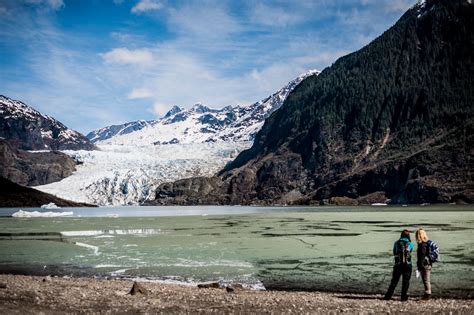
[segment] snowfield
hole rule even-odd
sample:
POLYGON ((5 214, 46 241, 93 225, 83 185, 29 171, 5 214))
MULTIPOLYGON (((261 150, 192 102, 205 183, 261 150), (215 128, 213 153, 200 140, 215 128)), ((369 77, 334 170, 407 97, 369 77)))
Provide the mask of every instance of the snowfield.
POLYGON ((76 167, 77 171, 72 175, 58 182, 34 187, 39 190, 73 201, 90 203, 102 206, 111 205, 137 205, 148 199, 154 199, 155 188, 162 183, 194 176, 210 176, 218 171, 237 156, 239 152, 250 147, 252 142, 218 142, 216 143, 174 144, 147 146, 99 145, 101 151, 61 151, 83 163, 76 167))

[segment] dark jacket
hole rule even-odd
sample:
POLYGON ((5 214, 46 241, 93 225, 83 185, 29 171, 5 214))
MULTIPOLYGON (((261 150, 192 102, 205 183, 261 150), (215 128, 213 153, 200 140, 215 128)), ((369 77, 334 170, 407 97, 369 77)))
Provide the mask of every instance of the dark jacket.
POLYGON ((437 244, 430 240, 426 241, 428 242, 423 242, 419 244, 418 243, 417 252, 417 269, 420 270, 427 269, 431 268, 434 259, 433 256, 434 256, 438 257, 439 253, 437 252, 438 250, 437 244))
MULTIPOLYGON (((402 237, 394 243, 393 250, 393 254, 395 259, 395 263, 396 265, 400 264, 399 259, 399 243, 402 242, 407 242, 408 244, 409 249, 410 253, 413 251, 414 247, 413 243, 407 238, 403 237, 402 237)), ((411 258, 408 263, 411 265, 411 258)))

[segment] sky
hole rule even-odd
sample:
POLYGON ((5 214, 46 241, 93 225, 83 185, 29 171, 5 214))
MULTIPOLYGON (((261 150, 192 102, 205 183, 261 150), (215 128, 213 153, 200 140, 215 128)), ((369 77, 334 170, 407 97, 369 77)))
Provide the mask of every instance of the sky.
POLYGON ((404 12, 415 4, 416 0, 303 0, 279 1, 254 0, 182 1, 160 0, 0 0, 0 94, 19 100, 83 133, 106 126, 141 119, 155 119, 161 117, 174 105, 187 108, 198 102, 216 108, 232 105, 247 105, 271 95, 300 74, 311 69, 324 70, 340 57, 363 47, 393 25, 404 12))

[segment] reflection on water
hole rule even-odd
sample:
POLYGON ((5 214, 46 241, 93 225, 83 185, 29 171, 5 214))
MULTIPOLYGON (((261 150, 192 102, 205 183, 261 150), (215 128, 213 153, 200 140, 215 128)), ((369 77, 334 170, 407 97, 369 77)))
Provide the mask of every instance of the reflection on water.
MULTIPOLYGON (((432 275, 434 292, 449 295, 473 297, 474 277, 474 242, 472 238, 474 226, 474 212, 472 207, 398 207, 321 208, 298 207, 294 208, 232 207, 180 207, 178 216, 169 216, 170 207, 164 208, 154 207, 145 209, 130 208, 131 216, 122 215, 125 208, 97 209, 86 218, 73 209, 74 217, 54 218, 0 218, 0 271, 10 271, 41 274, 95 275, 130 278, 137 277, 168 282, 193 283, 197 281, 218 280, 225 282, 240 282, 257 287, 263 283, 266 288, 281 289, 335 290, 361 292, 384 292, 391 276, 392 261, 391 249, 401 230, 407 228, 413 232, 419 226, 425 227, 431 237, 441 245, 442 261, 436 264, 432 275), (106 217, 110 212, 119 213, 118 217, 106 217), (145 212, 149 215, 137 216, 145 212)), ((411 289, 413 294, 423 294, 421 281, 413 276, 411 289)), ((5 215, 14 208, 0 213, 5 215)))

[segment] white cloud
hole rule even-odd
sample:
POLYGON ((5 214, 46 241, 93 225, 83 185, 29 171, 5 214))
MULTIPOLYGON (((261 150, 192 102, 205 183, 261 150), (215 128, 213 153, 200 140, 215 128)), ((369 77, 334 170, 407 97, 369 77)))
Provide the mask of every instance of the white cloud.
POLYGON ((414 0, 391 0, 387 1, 373 0, 361 0, 361 4, 367 6, 375 7, 380 6, 380 10, 381 8, 384 13, 402 13, 404 12, 414 5, 417 2, 414 0))
POLYGON ((162 4, 156 1, 152 0, 140 0, 131 10, 132 13, 139 14, 147 11, 158 10, 162 8, 163 7, 162 4))
POLYGON ((385 12, 390 13, 400 13, 404 12, 414 5, 412 0, 394 0, 389 2, 384 6, 384 8, 385 12))
POLYGON ((168 112, 171 107, 169 104, 165 104, 158 102, 154 102, 152 110, 152 112, 157 118, 162 117, 168 112))
POLYGON ((104 59, 106 63, 128 64, 135 65, 149 65, 153 63, 153 56, 151 52, 146 48, 133 50, 129 50, 128 48, 116 48, 106 53, 100 55, 104 59))
POLYGON ((149 98, 153 96, 153 94, 149 89, 145 88, 134 88, 128 95, 128 99, 136 99, 145 98, 149 98))
POLYGON ((238 20, 237 20, 227 12, 226 8, 217 3, 213 5, 189 4, 177 9, 170 9, 167 23, 168 23, 170 30, 185 36, 190 36, 197 37, 200 39, 204 37, 213 39, 235 33, 243 30, 238 20))

